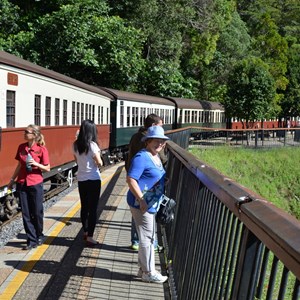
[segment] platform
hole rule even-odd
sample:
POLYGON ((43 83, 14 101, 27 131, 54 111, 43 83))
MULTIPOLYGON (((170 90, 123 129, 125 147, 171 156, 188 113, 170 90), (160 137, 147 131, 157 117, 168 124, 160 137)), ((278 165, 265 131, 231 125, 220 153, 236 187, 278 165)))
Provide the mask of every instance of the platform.
MULTIPOLYGON (((127 185, 125 181, 125 171, 122 164, 102 172, 102 184, 101 197, 98 210, 99 216, 94 236, 101 244, 93 248, 85 248, 79 214, 80 206, 78 191, 77 187, 61 199, 45 212, 45 228, 44 233, 46 237, 45 243, 38 248, 27 251, 21 250, 26 242, 26 237, 23 231, 0 250, 0 299, 52 299, 168 299, 168 283, 160 284, 146 283, 136 276, 138 270, 137 259, 137 252, 130 249, 131 214, 126 201, 127 185)), ((156 254, 156 268, 166 275, 165 270, 161 270, 160 263, 163 254, 156 254)))

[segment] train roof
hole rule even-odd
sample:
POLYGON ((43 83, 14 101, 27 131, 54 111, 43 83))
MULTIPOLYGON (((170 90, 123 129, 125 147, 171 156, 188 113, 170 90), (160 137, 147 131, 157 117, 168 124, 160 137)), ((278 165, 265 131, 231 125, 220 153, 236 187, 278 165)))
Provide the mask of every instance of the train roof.
POLYGON ((62 82, 93 92, 107 97, 111 100, 111 95, 107 92, 103 90, 80 81, 59 73, 37 65, 21 58, 3 51, 0 51, 0 64, 6 65, 44 76, 62 82))
POLYGON ((117 90, 109 88, 104 87, 100 87, 112 95, 115 99, 132 101, 143 102, 158 104, 173 106, 175 106, 175 104, 166 98, 154 96, 150 96, 148 95, 135 93, 117 90))
POLYGON ((224 110, 224 108, 220 103, 216 102, 209 101, 203 100, 198 100, 182 98, 173 97, 169 97, 167 98, 175 102, 178 108, 195 109, 204 109, 213 110, 217 109, 224 110))

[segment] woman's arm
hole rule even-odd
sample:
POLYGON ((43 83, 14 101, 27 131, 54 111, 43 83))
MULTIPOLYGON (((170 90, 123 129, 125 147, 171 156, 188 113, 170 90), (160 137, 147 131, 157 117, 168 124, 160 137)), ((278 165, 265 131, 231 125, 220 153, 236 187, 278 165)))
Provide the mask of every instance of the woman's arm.
POLYGON ((38 168, 43 171, 48 171, 46 172, 50 171, 50 164, 44 165, 37 162, 33 159, 31 160, 29 160, 29 164, 30 162, 32 166, 36 166, 38 168))
POLYGON ((136 180, 128 176, 127 175, 126 180, 130 190, 133 194, 137 200, 138 201, 139 201, 141 212, 142 210, 142 213, 146 212, 148 208, 146 201, 143 199, 143 195, 136 180))
POLYGON ((19 173, 21 166, 21 165, 20 161, 19 161, 15 170, 8 185, 8 189, 11 189, 12 185, 14 184, 15 180, 19 173))
POLYGON ((93 158, 95 162, 99 167, 103 166, 103 162, 100 155, 100 152, 96 152, 93 158))

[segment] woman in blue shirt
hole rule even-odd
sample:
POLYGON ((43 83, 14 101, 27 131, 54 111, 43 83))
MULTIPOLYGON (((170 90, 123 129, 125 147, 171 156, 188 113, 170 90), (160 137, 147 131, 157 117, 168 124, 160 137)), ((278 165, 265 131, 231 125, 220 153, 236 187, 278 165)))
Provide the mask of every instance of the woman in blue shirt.
POLYGON ((160 200, 164 192, 165 171, 163 167, 162 163, 158 154, 162 149, 169 138, 165 136, 163 128, 159 126, 152 126, 148 128, 146 135, 142 138, 146 146, 133 157, 130 168, 127 174, 127 181, 129 188, 127 196, 127 201, 130 207, 136 226, 139 238, 139 248, 138 257, 140 268, 138 275, 143 281, 150 282, 162 283, 166 281, 168 277, 160 274, 155 268, 154 240, 155 238, 155 214, 159 208, 160 200))

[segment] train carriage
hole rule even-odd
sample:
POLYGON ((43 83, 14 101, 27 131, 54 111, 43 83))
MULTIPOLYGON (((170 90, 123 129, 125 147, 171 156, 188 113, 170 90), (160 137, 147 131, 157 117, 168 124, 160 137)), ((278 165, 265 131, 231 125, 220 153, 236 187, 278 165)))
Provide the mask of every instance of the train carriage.
POLYGON ((177 108, 176 113, 176 128, 186 127, 191 126, 205 127, 216 128, 225 128, 225 112, 224 108, 220 103, 202 100, 197 100, 181 98, 173 97, 167 97, 175 103, 177 108))
POLYGON ((144 125, 144 120, 149 113, 154 113, 162 117, 164 125, 164 129, 168 130, 173 128, 175 113, 175 104, 166 98, 152 96, 116 90, 115 89, 103 88, 106 91, 111 94, 114 99, 111 106, 111 121, 112 129, 110 139, 110 149, 115 152, 116 159, 123 157, 127 149, 131 136, 138 131, 139 128, 144 125))
POLYGON ((105 153, 109 148, 110 122, 110 111, 111 95, 101 89, 91 86, 58 73, 41 67, 10 54, 0 51, 0 92, 1 97, 0 106, 0 161, 1 165, 0 182, 0 198, 6 194, 5 187, 8 183, 16 165, 14 158, 18 145, 24 141, 23 136, 24 130, 28 124, 35 124, 41 126, 50 155, 51 165, 51 171, 45 174, 45 181, 51 176, 72 178, 72 169, 75 165, 71 149, 77 131, 83 119, 92 119, 97 125, 99 137, 100 147, 105 153))

